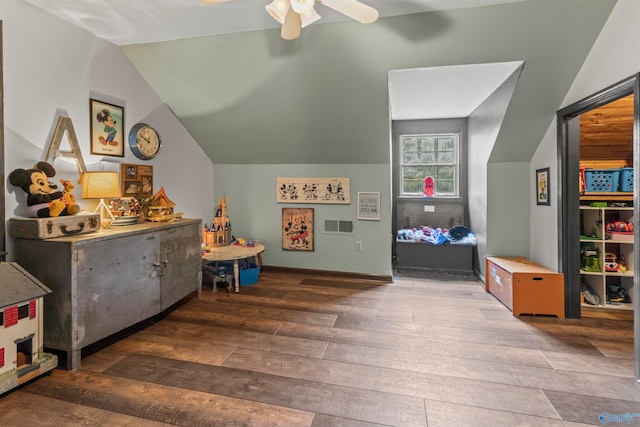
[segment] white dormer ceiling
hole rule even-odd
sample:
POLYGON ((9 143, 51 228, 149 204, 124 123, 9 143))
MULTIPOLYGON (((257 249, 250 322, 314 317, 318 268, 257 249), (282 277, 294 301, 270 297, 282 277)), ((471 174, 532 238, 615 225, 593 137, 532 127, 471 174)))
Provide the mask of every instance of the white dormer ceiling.
POLYGON ((392 120, 437 119, 446 118, 462 118, 467 117, 516 70, 522 65, 521 61, 436 67, 402 70, 393 70, 389 72, 389 92, 390 112, 392 120))
MULTIPOLYGON (((234 0, 214 5, 205 5, 199 0, 111 0, 100 2, 92 0, 26 0, 26 1, 117 45, 124 45, 173 40, 275 28, 281 26, 266 13, 265 6, 272 0, 234 0)), ((455 9, 518 2, 527 0, 363 0, 363 2, 377 9, 382 17, 449 9, 455 9)), ((322 17, 315 25, 326 23, 351 20, 328 8, 316 8, 322 17)))

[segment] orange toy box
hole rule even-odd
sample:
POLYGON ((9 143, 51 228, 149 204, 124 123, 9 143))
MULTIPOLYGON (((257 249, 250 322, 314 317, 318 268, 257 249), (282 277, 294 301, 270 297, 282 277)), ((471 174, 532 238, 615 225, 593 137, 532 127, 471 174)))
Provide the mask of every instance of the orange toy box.
POLYGON ((554 272, 523 257, 486 257, 486 291, 491 293, 513 312, 514 317, 523 314, 546 315, 554 315, 560 318, 564 318, 564 279, 563 274, 554 272))

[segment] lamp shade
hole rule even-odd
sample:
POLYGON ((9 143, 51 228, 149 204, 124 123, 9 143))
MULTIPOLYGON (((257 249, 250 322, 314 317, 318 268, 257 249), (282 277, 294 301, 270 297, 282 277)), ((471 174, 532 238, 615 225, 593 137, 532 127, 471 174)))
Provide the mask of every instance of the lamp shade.
POLYGON ((290 7, 290 0, 273 0, 270 4, 265 7, 268 12, 278 23, 283 24, 287 13, 290 7))
POLYGON ((87 199, 93 199, 116 198, 121 196, 119 176, 117 172, 102 172, 85 172, 82 176, 81 182, 82 188, 82 198, 87 199))
POLYGON ((321 19, 321 16, 316 12, 314 8, 311 8, 308 12, 301 14, 301 27, 303 28, 312 23, 317 21, 317 20, 321 19))

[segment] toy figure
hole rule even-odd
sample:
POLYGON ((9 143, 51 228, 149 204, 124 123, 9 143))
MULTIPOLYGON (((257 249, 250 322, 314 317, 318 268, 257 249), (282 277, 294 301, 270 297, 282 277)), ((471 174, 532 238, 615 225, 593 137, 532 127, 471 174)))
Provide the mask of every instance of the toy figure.
POLYGON ((426 197, 433 197, 435 193, 435 187, 434 189, 435 183, 434 178, 430 176, 428 176, 424 178, 424 185, 423 196, 426 197))
POLYGON ((115 139, 117 132, 116 126, 116 122, 111 115, 109 109, 104 109, 98 113, 96 117, 97 121, 104 124, 104 130, 107 134, 107 138, 100 136, 99 141, 104 145, 110 145, 114 146, 119 144, 115 139))

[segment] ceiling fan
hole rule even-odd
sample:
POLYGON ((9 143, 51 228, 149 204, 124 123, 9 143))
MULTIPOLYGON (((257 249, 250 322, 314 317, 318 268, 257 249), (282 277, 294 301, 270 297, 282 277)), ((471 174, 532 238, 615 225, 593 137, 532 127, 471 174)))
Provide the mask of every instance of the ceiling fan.
MULTIPOLYGON (((314 10, 315 1, 357 21, 366 24, 376 21, 379 15, 377 10, 357 0, 273 0, 266 8, 269 14, 278 22, 282 24, 281 31, 281 37, 286 40, 292 40, 298 38, 302 28, 316 21, 322 17, 314 10)), ((226 2, 231 0, 200 0, 204 3, 209 4, 216 4, 226 2)))

